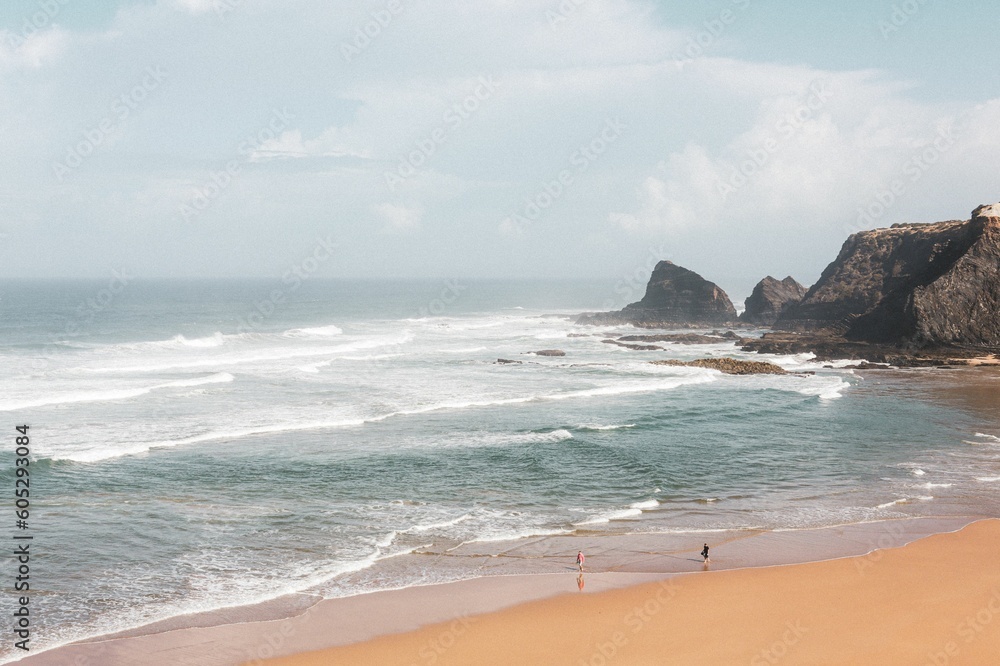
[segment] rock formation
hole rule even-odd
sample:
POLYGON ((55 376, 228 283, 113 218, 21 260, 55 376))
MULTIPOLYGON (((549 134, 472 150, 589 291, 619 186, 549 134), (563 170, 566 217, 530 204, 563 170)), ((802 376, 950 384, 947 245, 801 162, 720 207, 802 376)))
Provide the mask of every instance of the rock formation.
POLYGON ((715 284, 706 280, 696 273, 667 261, 661 261, 656 266, 648 283, 644 297, 640 301, 628 305, 621 311, 581 315, 576 323, 604 325, 628 324, 649 328, 668 328, 680 326, 712 326, 731 323, 738 318, 729 298, 723 290, 715 284))
POLYGON ((789 373, 779 366, 768 362, 740 360, 726 357, 715 357, 711 358, 697 359, 693 361, 683 361, 674 359, 660 360, 649 362, 655 365, 707 368, 721 371, 725 374, 738 375, 765 374, 784 375, 789 373))
POLYGON ((768 275, 756 285, 750 297, 745 300, 745 310, 740 316, 740 321, 750 324, 762 326, 772 326, 787 307, 800 301, 807 292, 805 288, 790 276, 780 281, 768 275))
POLYGON ((796 331, 814 331, 855 341, 916 347, 1000 347, 1000 204, 976 208, 970 221, 953 221, 928 224, 896 224, 890 228, 865 231, 850 236, 836 259, 799 303, 789 306, 776 322, 775 328, 796 331))

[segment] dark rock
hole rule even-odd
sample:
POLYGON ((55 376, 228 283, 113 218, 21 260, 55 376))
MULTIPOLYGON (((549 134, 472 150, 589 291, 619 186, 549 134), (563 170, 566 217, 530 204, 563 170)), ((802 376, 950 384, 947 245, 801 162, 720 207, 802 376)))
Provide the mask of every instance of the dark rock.
POLYGON ((790 276, 780 281, 768 275, 756 285, 750 297, 745 300, 745 310, 740 316, 741 322, 762 326, 771 326, 790 305, 797 303, 805 296, 807 289, 790 276))
POLYGON ((628 305, 622 310, 616 312, 584 314, 577 320, 578 324, 612 325, 625 324, 649 328, 667 328, 679 326, 710 326, 733 323, 738 317, 729 298, 723 290, 715 284, 706 280, 696 273, 667 261, 661 261, 656 266, 648 283, 644 297, 640 301, 628 305))
POLYGON ((723 357, 699 359, 692 361, 682 361, 674 359, 651 361, 652 364, 659 365, 693 367, 708 368, 718 370, 726 374, 737 375, 767 374, 780 375, 785 375, 790 373, 779 366, 768 362, 741 360, 723 357))
POLYGON ((802 301, 787 308, 776 323, 775 328, 802 331, 817 331, 854 341, 913 348, 973 347, 1000 348, 1000 204, 976 208, 970 221, 954 221, 929 224, 904 224, 854 234, 846 241, 837 259, 830 264, 802 301))
POLYGON ((845 359, 899 367, 934 367, 942 365, 959 365, 992 364, 992 360, 983 355, 983 350, 974 348, 938 347, 904 348, 897 345, 877 344, 848 340, 842 337, 822 332, 795 332, 777 331, 765 334, 759 338, 744 338, 739 343, 741 350, 766 354, 788 354, 813 353, 820 362, 845 359))
POLYGON ((712 344, 726 342, 728 339, 721 336, 714 336, 691 333, 684 333, 682 334, 630 335, 619 337, 618 340, 624 342, 673 342, 681 344, 712 344))
POLYGON ((531 352, 526 352, 538 356, 557 357, 561 357, 566 356, 566 352, 562 350, 554 349, 546 349, 548 350, 543 350, 531 352))
POLYGON ((522 361, 518 360, 513 360, 501 358, 497 358, 496 364, 522 364, 522 361))
POLYGON ((647 345, 627 343, 611 339, 606 339, 601 342, 608 344, 612 344, 633 350, 646 351, 651 351, 662 350, 662 347, 654 345, 647 345))

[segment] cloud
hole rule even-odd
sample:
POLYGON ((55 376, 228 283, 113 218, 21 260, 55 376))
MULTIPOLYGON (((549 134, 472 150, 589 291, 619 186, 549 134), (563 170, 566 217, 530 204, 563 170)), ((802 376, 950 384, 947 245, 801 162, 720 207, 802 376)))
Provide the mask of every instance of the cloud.
POLYGON ((69 33, 57 26, 31 32, 25 36, 5 30, 0 30, 0 68, 31 68, 35 69, 50 64, 66 51, 69 41, 69 33))
POLYGON ((388 203, 384 203, 375 206, 373 210, 386 224, 382 230, 389 233, 402 233, 415 231, 419 227, 423 217, 423 211, 418 207, 409 207, 388 203))
MULTIPOLYGON (((1000 144, 1000 123, 996 123, 997 100, 972 110, 953 104, 919 102, 906 96, 904 84, 882 81, 872 72, 836 72, 724 61, 700 62, 704 81, 717 83, 749 100, 757 110, 750 126, 715 147, 691 141, 668 157, 634 187, 636 207, 611 213, 608 221, 629 233, 641 234, 718 229, 725 226, 758 225, 778 226, 831 225, 842 227, 859 217, 858 209, 866 207, 866 199, 893 187, 897 180, 910 190, 907 200, 918 201, 919 189, 936 188, 939 194, 954 196, 954 188, 982 192, 988 185, 978 173, 963 186, 959 174, 982 162, 984 147, 1000 144)), ((917 214, 913 205, 898 205, 871 217, 868 227, 894 221, 900 216, 917 214)), ((893 204, 907 203, 898 194, 893 204)))
MULTIPOLYGON (((789 256, 819 266, 868 204, 949 126, 955 127, 955 144, 873 223, 932 218, 998 198, 989 167, 997 149, 998 103, 973 90, 951 102, 892 71, 779 64, 738 55, 754 18, 749 11, 698 57, 679 64, 675 59, 700 29, 684 27, 647 0, 612 0, 569 3, 510 0, 407 2, 386 22, 383 0, 354 3, 272 0, 227 0, 225 15, 215 16, 216 0, 163 0, 123 5, 103 29, 70 30, 48 26, 20 43, 0 38, 0 115, 19 130, 5 134, 0 169, 7 177, 0 203, 13 274, 82 273, 138 255, 151 274, 246 274, 278 270, 321 230, 340 237, 350 250, 331 269, 350 275, 376 275, 383 265, 397 273, 586 275, 631 273, 630 258, 665 244, 673 256, 733 266, 733 256, 715 258, 723 244, 705 245, 704 232, 727 234, 742 255, 783 265, 789 256), (628 130, 584 169, 570 160, 599 133, 609 118, 619 118, 628 130), (500 222, 523 210, 568 169, 573 181, 524 228, 500 222), (150 69, 167 73, 162 85, 123 115, 114 112, 150 69), (61 183, 54 178, 52 165, 88 141, 86 159, 61 183), (497 85, 456 123, 444 118, 482 87, 483 78, 497 85), (190 225, 181 224, 178 210, 196 190, 209 202, 190 225), (809 246, 790 247, 775 238, 805 237, 825 228, 830 233, 809 246), (42 242, 51 248, 43 263, 16 263, 42 242), (831 97, 809 109, 816 85, 830 86, 831 97), (386 173, 407 174, 390 190, 386 173), (373 225, 402 242, 370 233, 373 225), (113 132, 100 128, 110 115, 113 132), (358 49, 348 60, 343 45, 358 49)), ((809 51, 787 62, 818 60, 809 51)))

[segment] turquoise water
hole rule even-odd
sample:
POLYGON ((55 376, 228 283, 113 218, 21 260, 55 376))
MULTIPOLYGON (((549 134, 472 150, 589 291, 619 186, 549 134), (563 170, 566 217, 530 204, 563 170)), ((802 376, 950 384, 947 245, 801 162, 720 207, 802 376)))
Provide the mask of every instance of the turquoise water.
MULTIPOLYGON (((700 531, 737 528, 788 529, 933 514, 999 515, 1000 438, 993 416, 940 398, 942 374, 874 375, 824 367, 803 355, 770 358, 791 370, 815 375, 729 377, 710 370, 650 365, 647 360, 742 354, 731 344, 676 346, 661 352, 630 351, 600 342, 609 329, 575 327, 568 315, 601 306, 616 292, 614 283, 307 282, 299 289, 267 282, 144 282, 111 293, 106 283, 50 282, 0 284, 0 410, 10 432, 21 422, 31 425, 36 648, 198 610, 263 600, 305 588, 331 596, 449 578, 454 572, 423 570, 404 580, 386 580, 378 563, 428 544, 436 547, 550 534, 700 531), (524 352, 560 348, 566 357, 538 357, 524 352), (497 358, 520 360, 521 364, 497 365, 497 358)), ((13 436, 0 477, 13 486, 13 436)))

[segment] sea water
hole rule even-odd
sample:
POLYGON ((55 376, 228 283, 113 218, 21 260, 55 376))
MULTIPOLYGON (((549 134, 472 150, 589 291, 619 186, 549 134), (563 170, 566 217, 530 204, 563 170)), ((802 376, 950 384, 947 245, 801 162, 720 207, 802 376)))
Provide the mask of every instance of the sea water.
POLYGON ((380 563, 415 549, 526 538, 538 535, 805 528, 933 514, 999 515, 1000 433, 991 414, 939 399, 935 371, 878 376, 813 361, 810 355, 763 357, 738 351, 731 341, 704 345, 663 344, 664 351, 632 351, 602 341, 633 329, 575 326, 572 314, 600 308, 616 290, 604 282, 381 282, 311 281, 295 287, 266 281, 134 282, 112 288, 99 282, 4 282, 0 288, 0 432, 7 432, 0 481, 13 489, 15 425, 30 425, 33 640, 37 649, 200 610, 251 603, 306 589, 332 596, 448 579, 453 573, 428 567, 393 580, 375 574, 380 563), (713 370, 653 365, 651 359, 723 356, 769 359, 794 373, 783 376, 727 376, 713 370), (528 353, 555 347, 566 356, 539 356, 528 353))

